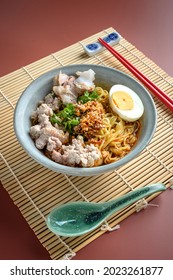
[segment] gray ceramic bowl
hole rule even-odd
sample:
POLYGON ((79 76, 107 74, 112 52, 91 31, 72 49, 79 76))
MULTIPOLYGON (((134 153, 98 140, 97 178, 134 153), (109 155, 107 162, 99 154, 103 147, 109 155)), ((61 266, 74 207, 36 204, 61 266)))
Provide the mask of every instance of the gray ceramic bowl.
POLYGON ((56 172, 77 176, 91 176, 101 174, 112 171, 127 163, 136 157, 149 143, 154 133, 156 127, 157 119, 156 109, 152 98, 146 89, 131 77, 115 69, 97 65, 83 64, 81 65, 71 65, 55 69, 48 72, 39 77, 28 86, 19 99, 15 109, 14 118, 14 129, 19 142, 26 152, 36 161, 42 165, 56 172), (95 84, 101 85, 103 87, 108 89, 115 84, 122 84, 137 92, 143 103, 144 107, 144 113, 141 119, 142 126, 137 143, 130 152, 130 153, 118 161, 113 163, 101 166, 88 168, 82 168, 65 166, 57 163, 51 160, 35 147, 34 143, 29 134, 30 127, 31 125, 30 118, 32 111, 36 109, 38 102, 43 99, 45 95, 49 93, 52 87, 53 77, 61 70, 70 75, 74 74, 78 71, 84 71, 92 68, 96 74, 95 84))

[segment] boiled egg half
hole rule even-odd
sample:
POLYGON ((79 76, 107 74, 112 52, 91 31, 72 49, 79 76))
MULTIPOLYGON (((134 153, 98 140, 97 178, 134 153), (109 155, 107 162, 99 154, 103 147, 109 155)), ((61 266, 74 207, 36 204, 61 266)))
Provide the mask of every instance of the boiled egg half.
POLYGON ((123 120, 131 122, 138 120, 143 114, 144 111, 144 107, 142 102, 138 95, 132 90, 126 86, 119 84, 115 84, 117 85, 112 86, 109 92, 109 99, 110 105, 113 111, 119 115, 123 120))

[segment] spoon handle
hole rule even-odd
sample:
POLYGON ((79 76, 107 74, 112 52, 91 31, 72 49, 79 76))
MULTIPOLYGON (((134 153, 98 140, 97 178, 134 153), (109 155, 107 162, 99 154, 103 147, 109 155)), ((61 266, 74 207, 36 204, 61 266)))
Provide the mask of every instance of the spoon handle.
POLYGON ((130 192, 116 199, 109 202, 107 202, 107 211, 111 211, 114 212, 126 207, 143 198, 151 195, 157 192, 160 192, 166 190, 166 188, 163 183, 159 183, 161 182, 150 185, 144 187, 130 192))

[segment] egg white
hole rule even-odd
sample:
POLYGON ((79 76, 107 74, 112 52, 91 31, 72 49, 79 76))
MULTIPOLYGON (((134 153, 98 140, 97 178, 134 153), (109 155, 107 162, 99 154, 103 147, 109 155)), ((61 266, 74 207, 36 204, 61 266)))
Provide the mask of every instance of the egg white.
POLYGON ((143 114, 144 110, 144 107, 142 102, 138 95, 132 90, 129 88, 123 85, 119 84, 112 86, 109 92, 109 102, 111 107, 113 111, 119 115, 123 120, 131 122, 138 120, 143 114), (119 109, 113 101, 112 97, 113 93, 118 92, 116 91, 121 91, 126 93, 132 98, 134 105, 132 109, 127 110, 123 110, 119 109))

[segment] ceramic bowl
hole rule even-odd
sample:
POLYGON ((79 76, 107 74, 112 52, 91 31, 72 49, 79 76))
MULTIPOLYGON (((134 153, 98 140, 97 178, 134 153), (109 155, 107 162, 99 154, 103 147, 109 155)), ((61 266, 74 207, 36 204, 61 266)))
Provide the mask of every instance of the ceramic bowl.
POLYGON ((132 160, 142 152, 151 140, 155 131, 157 122, 157 117, 155 105, 151 96, 145 87, 144 87, 130 76, 120 71, 107 67, 97 65, 85 64, 78 65, 70 65, 54 69, 42 75, 31 83, 22 94, 17 103, 14 114, 14 128, 18 141, 26 152, 36 161, 40 164, 56 172, 76 176, 90 176, 97 175, 112 171, 118 168, 132 160), (60 70, 69 75, 75 74, 78 71, 85 71, 91 69, 96 73, 94 83, 103 87, 109 90, 112 85, 117 84, 122 84, 130 88, 138 94, 142 101, 144 106, 144 113, 141 119, 141 128, 137 143, 129 153, 121 159, 116 162, 110 164, 88 168, 82 168, 65 166, 57 163, 46 157, 41 151, 36 148, 34 143, 29 134, 29 132, 31 125, 30 117, 32 112, 36 109, 39 101, 43 99, 45 95, 49 93, 53 84, 53 77, 58 74, 60 70))

